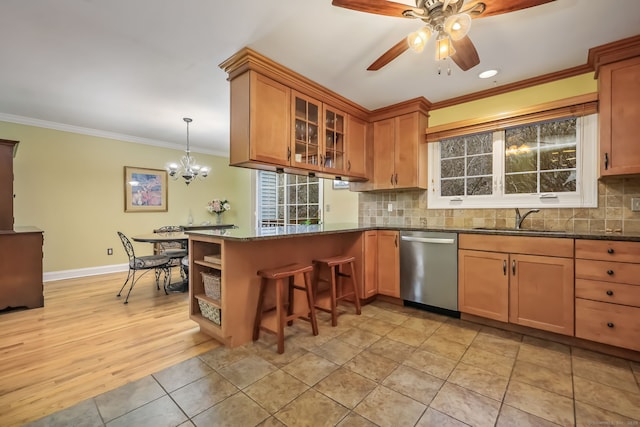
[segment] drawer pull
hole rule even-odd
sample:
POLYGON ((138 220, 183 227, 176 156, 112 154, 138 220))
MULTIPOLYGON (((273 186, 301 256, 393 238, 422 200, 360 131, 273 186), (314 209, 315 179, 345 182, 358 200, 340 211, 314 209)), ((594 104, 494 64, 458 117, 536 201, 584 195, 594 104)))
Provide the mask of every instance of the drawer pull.
POLYGON ((615 252, 613 248, 610 248, 606 251, 610 254, 613 254, 615 252))
POLYGON ((613 275, 614 273, 614 271, 612 270, 607 270, 607 274, 609 275, 613 275))
POLYGON ((615 326, 614 323, 610 322, 608 322, 607 325, 609 328, 613 328, 615 326))
POLYGON ((613 291, 611 290, 607 290, 606 293, 608 296, 612 296, 613 295, 613 291))

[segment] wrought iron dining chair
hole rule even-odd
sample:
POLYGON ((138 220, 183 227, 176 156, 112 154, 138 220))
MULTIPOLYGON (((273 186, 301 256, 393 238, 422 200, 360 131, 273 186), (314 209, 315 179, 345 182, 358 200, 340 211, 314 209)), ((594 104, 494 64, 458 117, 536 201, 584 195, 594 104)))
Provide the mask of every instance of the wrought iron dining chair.
POLYGON ((118 231, 117 233, 121 240, 129 259, 129 267, 128 276, 116 297, 120 297, 122 292, 126 285, 130 282, 129 290, 125 299, 124 304, 128 304, 128 299, 135 284, 141 277, 149 271, 154 270, 157 289, 161 289, 159 283, 161 274, 164 273, 164 286, 165 294, 168 294, 167 290, 167 286, 170 275, 170 257, 160 254, 144 256, 136 256, 134 250, 133 246, 129 239, 122 233, 118 231), (143 270, 143 273, 136 277, 136 272, 143 270))
MULTIPOLYGON (((170 267, 179 267, 180 276, 184 282, 187 278, 187 272, 181 262, 182 258, 188 255, 188 250, 184 243, 174 241, 172 242, 158 242, 155 253, 168 256, 170 259, 169 263, 170 267)), ((180 233, 184 231, 183 227, 179 226, 164 226, 154 230, 154 233, 178 232, 180 233)))

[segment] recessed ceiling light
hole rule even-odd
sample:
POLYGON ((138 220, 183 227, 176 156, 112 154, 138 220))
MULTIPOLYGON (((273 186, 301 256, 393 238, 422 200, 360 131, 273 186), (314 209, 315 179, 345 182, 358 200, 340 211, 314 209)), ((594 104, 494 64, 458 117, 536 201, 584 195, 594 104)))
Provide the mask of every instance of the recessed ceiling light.
POLYGON ((494 69, 489 69, 491 70, 482 71, 484 72, 479 73, 478 77, 482 79, 484 79, 492 77, 498 74, 498 70, 494 69))

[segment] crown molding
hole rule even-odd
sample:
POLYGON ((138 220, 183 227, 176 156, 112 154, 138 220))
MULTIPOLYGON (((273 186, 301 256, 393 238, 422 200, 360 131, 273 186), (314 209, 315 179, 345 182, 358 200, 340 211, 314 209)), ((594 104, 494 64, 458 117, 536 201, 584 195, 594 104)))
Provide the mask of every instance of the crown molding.
POLYGON ((630 37, 595 47, 594 47, 589 50, 587 63, 595 72, 595 78, 598 77, 600 66, 624 60, 638 56, 640 56, 640 35, 630 37))
MULTIPOLYGON (((139 137, 107 131, 55 122, 4 113, 0 113, 0 121, 37 127, 91 136, 122 141, 184 151, 184 145, 165 141, 139 137)), ((196 153, 213 155, 223 157, 228 157, 228 153, 221 153, 211 150, 205 150, 199 149, 196 145, 191 151, 196 153)))

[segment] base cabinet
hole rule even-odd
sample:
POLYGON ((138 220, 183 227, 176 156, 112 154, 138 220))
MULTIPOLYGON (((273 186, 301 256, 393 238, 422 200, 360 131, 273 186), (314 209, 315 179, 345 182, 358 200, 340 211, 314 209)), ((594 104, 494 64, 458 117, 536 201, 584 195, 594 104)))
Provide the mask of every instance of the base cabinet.
POLYGON ((576 297, 575 301, 576 311, 576 337, 634 350, 640 351, 640 288, 640 242, 625 242, 590 240, 576 240, 576 297))
POLYGON ((400 293, 399 233, 398 231, 378 230, 377 235, 377 286, 379 294, 399 298, 400 293))
POLYGON ((459 239, 459 310, 464 313, 568 335, 574 335, 574 282, 573 239, 563 239, 504 236, 463 235, 459 239), (498 251, 500 249, 510 252, 498 251))
POLYGON ((504 322, 509 322, 509 277, 505 272, 507 261, 505 254, 493 252, 469 250, 459 250, 458 269, 458 302, 460 311, 466 313, 504 322))
POLYGON ((364 244, 364 253, 363 257, 364 261, 361 288, 361 299, 366 299, 375 296, 378 292, 377 272, 378 264, 377 260, 378 248, 377 230, 363 232, 364 244))
POLYGON ((43 255, 43 232, 35 229, 28 231, 0 231, 0 310, 15 308, 36 308, 44 306, 43 285, 43 269, 42 265, 43 255))

